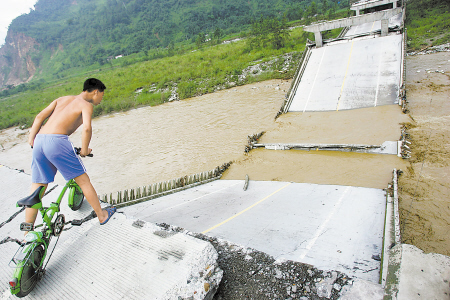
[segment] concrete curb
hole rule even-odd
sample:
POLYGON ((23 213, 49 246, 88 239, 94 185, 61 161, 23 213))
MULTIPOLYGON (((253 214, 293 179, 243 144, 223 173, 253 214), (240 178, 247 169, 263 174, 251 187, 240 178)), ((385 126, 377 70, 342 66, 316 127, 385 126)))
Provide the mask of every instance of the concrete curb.
POLYGON ((394 168, 393 175, 393 181, 388 189, 386 211, 386 218, 382 260, 382 269, 380 282, 384 288, 384 300, 392 300, 403 299, 407 300, 416 299, 448 299, 450 292, 450 257, 444 255, 433 253, 426 254, 421 250, 415 246, 401 243, 401 234, 400 221, 398 207, 398 192, 397 188, 398 172, 394 168))
POLYGON ((308 61, 311 55, 311 47, 307 46, 299 62, 299 66, 289 89, 286 95, 286 98, 282 105, 282 106, 279 111, 275 118, 276 119, 279 115, 283 113, 287 113, 292 102, 293 98, 295 95, 299 84, 302 79, 304 71, 305 71, 308 61))
POLYGON ((167 195, 181 191, 187 189, 210 182, 217 180, 221 178, 221 175, 205 180, 174 189, 172 189, 152 195, 132 200, 117 204, 114 204, 115 207, 119 208, 128 206, 158 198, 167 195))
POLYGON ((394 200, 393 199, 393 195, 391 191, 393 185, 389 185, 386 195, 386 206, 385 223, 384 232, 383 247, 381 259, 380 282, 382 286, 385 286, 388 272, 389 260, 390 254, 390 250, 395 244, 395 237, 393 228, 395 221, 393 204, 394 200))
POLYGON ((388 189, 386 209, 386 218, 384 238, 381 273, 380 282, 385 289, 385 293, 384 300, 392 299, 396 299, 395 296, 398 291, 398 272, 401 262, 401 252, 398 247, 401 241, 400 238, 400 224, 398 208, 398 183, 397 170, 393 169, 393 179, 388 189))
POLYGON ((212 170, 178 178, 167 181, 164 181, 147 186, 129 189, 117 192, 115 200, 112 193, 109 194, 109 199, 107 194, 100 196, 98 196, 99 200, 117 207, 123 207, 153 199, 203 184, 216 180, 221 178, 223 172, 230 166, 232 162, 228 162, 212 170))
POLYGON ((385 294, 383 299, 386 300, 397 299, 397 295, 399 291, 399 276, 402 259, 402 244, 394 246, 389 252, 388 261, 388 271, 386 275, 385 290, 385 294))

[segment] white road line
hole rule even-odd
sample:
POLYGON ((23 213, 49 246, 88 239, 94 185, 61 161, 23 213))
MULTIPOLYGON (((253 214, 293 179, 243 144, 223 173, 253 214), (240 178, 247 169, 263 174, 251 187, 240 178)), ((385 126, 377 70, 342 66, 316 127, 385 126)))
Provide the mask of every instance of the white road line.
POLYGON ((339 107, 341 102, 341 99, 347 76, 349 68, 352 55, 353 48, 354 44, 354 41, 352 41, 351 46, 350 52, 349 56, 345 73, 341 88, 338 99, 337 108, 336 106, 336 111, 339 111, 339 107))
POLYGON ((378 66, 377 82, 375 98, 374 107, 377 106, 378 97, 379 91, 380 82, 381 64, 383 56, 383 48, 381 44, 380 46, 380 51, 379 55, 380 55, 378 66))
POLYGON ((345 196, 350 188, 348 185, 339 199, 336 203, 332 211, 325 220, 315 233, 313 237, 308 244, 299 258, 299 261, 302 261, 314 245, 319 237, 320 236, 322 235, 328 223, 334 215, 337 210, 340 206, 345 196))
POLYGON ((312 86, 306 102, 305 105, 303 112, 305 112, 311 96, 313 90, 317 79, 324 56, 326 48, 327 47, 321 47, 323 48, 323 52, 320 63, 319 64, 316 75, 314 79, 313 84, 312 86))

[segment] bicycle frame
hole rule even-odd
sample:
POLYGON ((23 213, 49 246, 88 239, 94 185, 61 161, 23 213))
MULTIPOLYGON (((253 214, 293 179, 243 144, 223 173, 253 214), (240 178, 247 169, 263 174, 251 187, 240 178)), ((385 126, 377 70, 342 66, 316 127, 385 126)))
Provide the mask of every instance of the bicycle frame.
MULTIPOLYGON (((45 227, 40 231, 29 231, 25 238, 27 243, 19 247, 14 256, 10 261, 9 266, 15 268, 13 279, 13 283, 15 279, 16 285, 10 288, 13 295, 20 292, 20 284, 22 276, 23 268, 29 261, 35 248, 42 245, 44 249, 44 253, 40 262, 39 266, 35 266, 36 270, 40 270, 43 266, 51 239, 54 234, 54 228, 55 222, 52 222, 55 214, 60 211, 60 204, 68 188, 74 188, 80 191, 82 190, 76 183, 74 179, 70 179, 63 188, 56 202, 52 202, 49 207, 43 207, 42 201, 43 191, 40 195, 41 201, 31 207, 39 210, 43 220, 43 224, 37 225, 34 229, 43 226, 45 227), (11 266, 12 262, 15 266, 11 266)), ((69 196, 69 206, 73 204, 73 199, 69 196)), ((37 272, 33 275, 33 276, 37 275, 37 272)))
MULTIPOLYGON (((55 213, 60 211, 60 204, 68 188, 73 187, 81 190, 79 186, 76 183, 74 179, 70 179, 63 188, 56 202, 49 204, 51 205, 47 208, 43 208, 39 209, 41 213, 43 220, 50 229, 52 226, 52 220, 54 216, 55 213)), ((72 200, 69 196, 68 202, 69 200, 69 205, 72 203, 70 203, 73 199, 72 200)))

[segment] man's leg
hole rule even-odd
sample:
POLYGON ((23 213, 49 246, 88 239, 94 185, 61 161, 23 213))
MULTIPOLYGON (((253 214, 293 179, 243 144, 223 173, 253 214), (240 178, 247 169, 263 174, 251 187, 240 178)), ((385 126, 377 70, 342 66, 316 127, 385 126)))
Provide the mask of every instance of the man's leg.
MULTIPOLYGON (((38 210, 33 208, 27 207, 25 210, 25 222, 28 223, 32 223, 34 226, 35 221, 37 216, 38 210)), ((41 186, 42 186, 46 187, 43 189, 46 190, 48 185, 49 184, 32 183, 30 195, 38 188, 41 186)), ((27 233, 29 232, 25 232, 25 236, 27 233)))
POLYGON ((108 212, 102 209, 96 192, 90 181, 90 179, 86 173, 83 174, 73 179, 77 182, 76 183, 80 186, 86 199, 91 206, 95 212, 97 216, 100 223, 104 222, 108 217, 108 212))

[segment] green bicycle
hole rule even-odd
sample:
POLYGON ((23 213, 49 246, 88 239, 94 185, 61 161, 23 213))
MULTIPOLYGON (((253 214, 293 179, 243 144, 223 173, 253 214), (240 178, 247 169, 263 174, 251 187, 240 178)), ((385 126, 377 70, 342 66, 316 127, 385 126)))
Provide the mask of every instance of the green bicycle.
MULTIPOLYGON (((12 280, 9 282, 11 293, 19 297, 24 297, 30 293, 45 273, 44 261, 47 256, 49 244, 53 236, 59 237, 64 228, 65 222, 65 218, 63 214, 59 214, 60 208, 60 204, 65 193, 69 189, 68 200, 68 205, 73 210, 78 210, 82 205, 84 198, 82 190, 72 178, 66 184, 62 190, 56 202, 51 203, 49 207, 43 207, 42 200, 45 190, 43 186, 35 190, 33 194, 18 201, 16 206, 23 207, 23 206, 38 209, 42 216, 43 224, 33 227, 33 223, 23 223, 19 226, 21 231, 29 231, 25 238, 25 242, 19 248, 8 265, 15 268, 12 280), (41 231, 34 231, 39 227, 43 227, 41 231)), ((71 225, 81 225, 82 220, 73 220, 71 225)))

